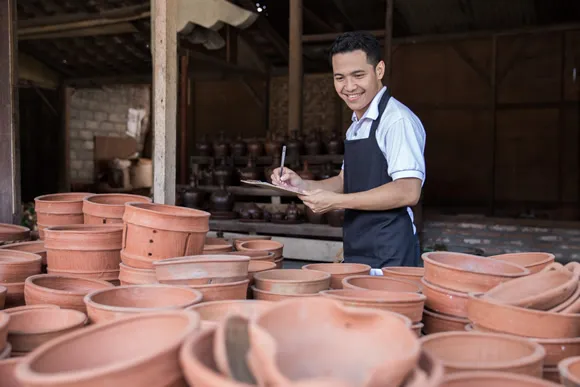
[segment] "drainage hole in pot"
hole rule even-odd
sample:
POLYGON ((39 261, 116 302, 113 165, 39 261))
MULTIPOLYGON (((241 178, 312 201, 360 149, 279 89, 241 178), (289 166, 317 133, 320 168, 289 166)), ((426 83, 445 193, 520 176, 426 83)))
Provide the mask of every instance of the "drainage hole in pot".
POLYGON ((103 219, 102 222, 104 224, 106 224, 106 219, 103 219))
POLYGON ((156 232, 157 234, 157 230, 153 230, 154 235, 156 232))
POLYGON ((153 243, 153 240, 151 239, 150 238, 149 243, 153 243))
POLYGON ((152 253, 148 253, 148 256, 152 256, 152 253))

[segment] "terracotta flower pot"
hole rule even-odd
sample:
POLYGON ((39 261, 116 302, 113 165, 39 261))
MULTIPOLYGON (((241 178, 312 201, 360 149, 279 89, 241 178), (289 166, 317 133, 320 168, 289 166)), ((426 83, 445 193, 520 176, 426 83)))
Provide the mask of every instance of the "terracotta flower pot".
POLYGON ((413 372, 407 378, 401 386, 404 387, 439 387, 444 377, 444 368, 441 362, 426 351, 422 350, 417 366, 413 372))
POLYGON ((412 330, 416 335, 419 339, 422 335, 422 331, 424 327, 424 325, 421 321, 421 323, 417 323, 413 324, 411 328, 412 330))
POLYGON ((320 291, 329 289, 331 274, 324 272, 311 270, 289 269, 276 269, 254 274, 255 287, 260 290, 263 290, 279 294, 312 294, 320 291))
POLYGON ((274 260, 283 256, 283 249, 284 245, 279 242, 271 240, 249 240, 238 244, 236 247, 237 250, 243 252, 247 251, 251 251, 274 252, 274 260))
POLYGON ((73 309, 85 313, 87 312, 85 304, 83 300, 86 295, 96 290, 111 288, 114 286, 108 282, 99 280, 66 276, 42 274, 29 277, 25 280, 24 292, 25 300, 27 305, 34 305, 53 304, 65 309, 73 309))
POLYGON ((251 286, 251 293, 254 299, 264 301, 273 301, 273 302, 286 300, 293 299, 309 297, 320 297, 320 293, 300 294, 282 294, 258 289, 256 286, 251 286))
POLYGON ((83 207, 83 199, 88 196, 92 195, 92 193, 72 192, 74 193, 59 193, 40 196, 35 198, 35 210, 37 217, 37 222, 40 239, 44 239, 44 229, 47 227, 65 225, 80 224, 84 224, 83 207))
POLYGON ((264 311, 271 307, 273 304, 267 301, 251 300, 225 300, 223 301, 219 301, 205 302, 188 307, 186 310, 191 310, 199 313, 201 320, 215 325, 223 321, 228 315, 233 314, 240 315, 252 320, 264 311))
POLYGON ((2 286, 7 290, 5 298, 5 308, 11 308, 21 306, 25 304, 24 291, 24 282, 14 282, 12 283, 2 283, 2 286))
POLYGON ((423 286, 423 293, 427 298, 425 302, 425 307, 433 311, 443 314, 459 317, 467 317, 467 311, 468 293, 458 292, 440 287, 430 283, 423 278, 421 282, 423 286))
POLYGON ((95 325, 53 340, 30 354, 16 368, 16 379, 25 386, 97 387, 105 384, 113 386, 146 386, 151 387, 186 386, 177 358, 182 342, 199 328, 199 316, 193 312, 173 311, 133 316, 103 324, 95 325))
POLYGON ((563 385, 567 387, 575 387, 580 386, 580 356, 565 359, 558 364, 558 368, 560 375, 561 380, 563 385))
POLYGON ((32 309, 11 314, 8 326, 8 339, 12 346, 12 350, 16 352, 29 352, 33 350, 44 343, 63 335, 84 327, 87 322, 87 316, 83 313, 76 310, 66 309, 32 309))
POLYGON ((0 245, 17 242, 18 241, 24 241, 30 239, 30 229, 26 227, 12 224, 0 223, 0 245))
POLYGON ((337 300, 346 306, 355 307, 372 308, 399 313, 408 317, 414 323, 418 323, 422 321, 423 309, 426 298, 424 295, 415 293, 392 292, 369 290, 360 290, 342 289, 340 290, 320 291, 321 296, 337 300))
POLYGON ((132 314, 157 312, 162 311, 183 309, 202 301, 202 294, 198 291, 184 287, 156 284, 142 285, 121 286, 108 289, 97 290, 85 296, 84 301, 86 305, 89 318, 92 323, 100 323, 115 320, 132 314))
POLYGON ((526 252, 522 253, 517 253, 503 254, 491 256, 488 258, 500 260, 520 265, 530 270, 530 273, 536 273, 542 270, 549 265, 555 261, 555 256, 549 253, 533 252, 526 252))
POLYGON ((549 381, 553 382, 559 385, 561 385, 561 378, 559 370, 557 367, 544 367, 543 372, 543 379, 549 381))
POLYGON ((85 224, 123 224, 123 216, 125 209, 125 203, 130 202, 150 203, 153 201, 148 197, 139 195, 125 194, 95 194, 84 198, 82 210, 83 210, 85 224))
POLYGON ((248 267, 248 278, 250 281, 250 285, 253 285, 254 283, 253 277, 255 273, 262 272, 275 269, 276 268, 276 264, 274 262, 250 260, 248 267))
POLYGON ((205 243, 203 247, 203 254, 210 252, 218 253, 231 252, 233 251, 233 244, 222 238, 216 238, 206 237, 205 243))
POLYGON ((26 252, 11 250, 6 250, 2 249, 0 252, 0 283, 9 283, 22 282, 29 276, 41 273, 41 259, 40 255, 26 252))
POLYGON ((155 273, 155 269, 145 269, 135 268, 121 263, 119 266, 119 279, 121 285, 142 285, 147 284, 158 283, 155 273))
POLYGON ((446 374, 473 371, 497 371, 521 374, 538 377, 542 377, 543 361, 546 353, 542 346, 527 339, 503 334, 468 332, 461 332, 457 331, 434 334, 421 338, 422 348, 443 362, 446 374))
POLYGON ((424 274, 424 267, 384 267, 380 270, 382 270, 383 276, 391 278, 409 280, 407 281, 412 281, 420 285, 420 282, 424 274))
POLYGON ((461 292, 485 292, 501 283, 530 274, 529 270, 521 266, 507 262, 477 256, 468 254, 436 251, 422 254, 425 268, 424 279, 433 284, 444 288, 461 292))
POLYGON ((12 358, 10 359, 0 360, 0 378, 3 387, 19 387, 23 386, 16 380, 14 373, 16 367, 22 360, 18 358, 12 358))
POLYGON ((413 292, 420 293, 422 289, 420 286, 411 281, 395 279, 381 276, 359 275, 346 277, 342 281, 344 289, 355 289, 359 290, 363 289, 370 290, 378 290, 396 292, 413 292))
POLYGON ((488 387, 492 386, 511 387, 554 387, 559 385, 552 382, 525 375, 507 373, 505 372, 463 372, 445 376, 443 381, 440 387, 488 387))
POLYGON ((47 255, 43 240, 39 240, 35 241, 30 241, 17 243, 1 246, 0 249, 9 250, 21 251, 36 254, 41 256, 41 264, 46 266, 47 262, 47 255))
MULTIPOLYGON (((209 230, 209 213, 199 210, 189 208, 149 203, 127 203, 124 215, 123 252, 127 257, 136 257, 149 262, 176 257, 202 254, 206 234, 209 230)), ((128 265, 140 268, 152 268, 135 265, 125 261, 128 265)))
POLYGON ((6 347, 7 341, 8 328, 10 320, 11 315, 3 312, 0 312, 0 351, 1 351, 6 347))
POLYGON ((331 274, 331 278, 330 289, 343 289, 342 280, 347 277, 354 275, 369 275, 371 269, 370 265, 353 263, 319 263, 317 264, 309 264, 302 266, 302 269, 309 270, 315 270, 327 272, 331 274))
POLYGON ((210 252, 203 255, 228 255, 245 256, 249 257, 251 261, 264 261, 273 262, 279 258, 275 258, 275 254, 271 252, 261 251, 249 251, 247 250, 242 252, 240 251, 236 251, 224 253, 218 253, 210 252))
POLYGON ((249 280, 245 278, 245 280, 227 283, 223 283, 200 285, 189 285, 190 288, 200 291, 203 295, 203 302, 229 300, 241 300, 246 299, 249 280))
POLYGON ((423 313, 423 333, 426 335, 442 332, 459 331, 464 331, 465 325, 469 323, 469 320, 465 318, 450 316, 435 312, 425 309, 423 313))
POLYGON ((234 237, 233 236, 232 241, 236 250, 239 250, 239 245, 244 242, 248 241, 263 240, 271 240, 273 236, 259 235, 250 235, 252 236, 238 237, 234 237))
POLYGON ((96 278, 104 280, 118 280, 118 275, 123 232, 121 225, 70 225, 68 226, 56 226, 45 229, 45 245, 47 252, 48 271, 52 274, 67 274, 87 278, 96 278))
POLYGON ((544 367, 554 367, 558 365, 558 363, 564 359, 575 356, 580 356, 580 336, 575 338, 549 339, 543 339, 531 338, 529 339, 543 346, 546 352, 546 356, 544 360, 544 367))
POLYGON ((153 262, 157 280, 161 283, 179 285, 197 285, 223 283, 234 282, 243 280, 248 277, 248 268, 250 260, 247 256, 223 255, 197 255, 197 256, 173 258, 153 262))
POLYGON ((575 292, 568 299, 552 308, 548 310, 549 312, 564 313, 576 313, 580 312, 580 286, 578 286, 575 292))

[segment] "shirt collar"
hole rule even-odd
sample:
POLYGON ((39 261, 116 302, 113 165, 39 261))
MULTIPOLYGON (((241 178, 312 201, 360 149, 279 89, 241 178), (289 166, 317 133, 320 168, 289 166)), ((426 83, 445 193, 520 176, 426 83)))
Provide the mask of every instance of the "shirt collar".
MULTIPOLYGON (((365 120, 364 119, 368 118, 372 120, 376 120, 379 115, 379 111, 378 107, 380 99, 386 90, 386 86, 383 87, 376 95, 371 102, 368 108, 363 115, 359 121, 365 120)), ((352 112, 352 122, 358 122, 359 120, 356 116, 356 112, 352 112)))

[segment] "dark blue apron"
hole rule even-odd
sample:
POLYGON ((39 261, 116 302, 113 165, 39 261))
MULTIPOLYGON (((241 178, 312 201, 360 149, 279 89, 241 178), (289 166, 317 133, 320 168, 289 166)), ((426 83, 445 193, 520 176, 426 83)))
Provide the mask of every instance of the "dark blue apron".
MULTIPOLYGON (((344 262, 362 263, 367 264, 374 268, 379 268, 387 266, 420 266, 420 253, 416 236, 413 231, 413 226, 406 207, 382 211, 367 211, 346 209, 345 214, 343 234, 344 262)), ((389 89, 387 89, 380 100, 379 105, 379 116, 373 121, 369 135, 367 139, 345 140, 344 165, 344 192, 348 194, 370 190, 383 185, 392 181, 388 173, 388 164, 376 140, 376 132, 383 113, 391 97, 389 89)))

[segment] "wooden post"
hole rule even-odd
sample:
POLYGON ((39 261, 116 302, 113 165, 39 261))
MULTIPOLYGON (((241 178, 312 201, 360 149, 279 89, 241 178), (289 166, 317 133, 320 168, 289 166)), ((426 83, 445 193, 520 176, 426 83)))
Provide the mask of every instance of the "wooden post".
POLYGON ((496 163, 497 145, 497 77, 497 36, 493 35, 491 39, 491 68, 490 72, 491 78, 491 103, 492 125, 491 129, 492 133, 491 165, 491 187, 489 201, 489 215, 493 216, 495 209, 496 183, 496 176, 497 172, 496 169, 497 161, 496 163))
POLYGON ((290 0, 289 3, 290 18, 289 23, 289 65, 288 88, 288 131, 291 132, 295 130, 301 131, 302 123, 302 86, 303 82, 302 43, 302 0, 290 0))
POLYGON ((176 25, 177 9, 178 1, 153 0, 152 9, 153 41, 153 97, 154 119, 153 125, 154 145, 153 157, 154 173, 154 182, 153 193, 155 202, 174 205, 175 201, 176 171, 176 144, 177 84, 177 44, 176 25))
POLYGON ((62 84, 60 88, 61 108, 62 110, 61 121, 63 133, 62 150, 64 152, 63 157, 64 161, 62 165, 64 169, 61 182, 59 184, 59 189, 65 192, 70 191, 71 187, 70 153, 70 105, 72 94, 72 89, 64 84, 62 84))
POLYGON ((180 184, 186 184, 188 179, 188 147, 187 134, 188 122, 189 78, 189 56, 187 54, 181 56, 180 61, 180 91, 179 95, 180 101, 179 113, 180 137, 180 184))
POLYGON ((21 204, 20 191, 20 183, 18 127, 18 88, 16 22, 16 0, 5 0, 0 2, 0 223, 20 223, 21 204))
POLYGON ((394 4, 394 0, 386 0, 386 11, 385 34, 384 50, 385 68, 384 82, 389 88, 391 85, 392 61, 391 53, 392 55, 392 43, 393 21, 394 4))

